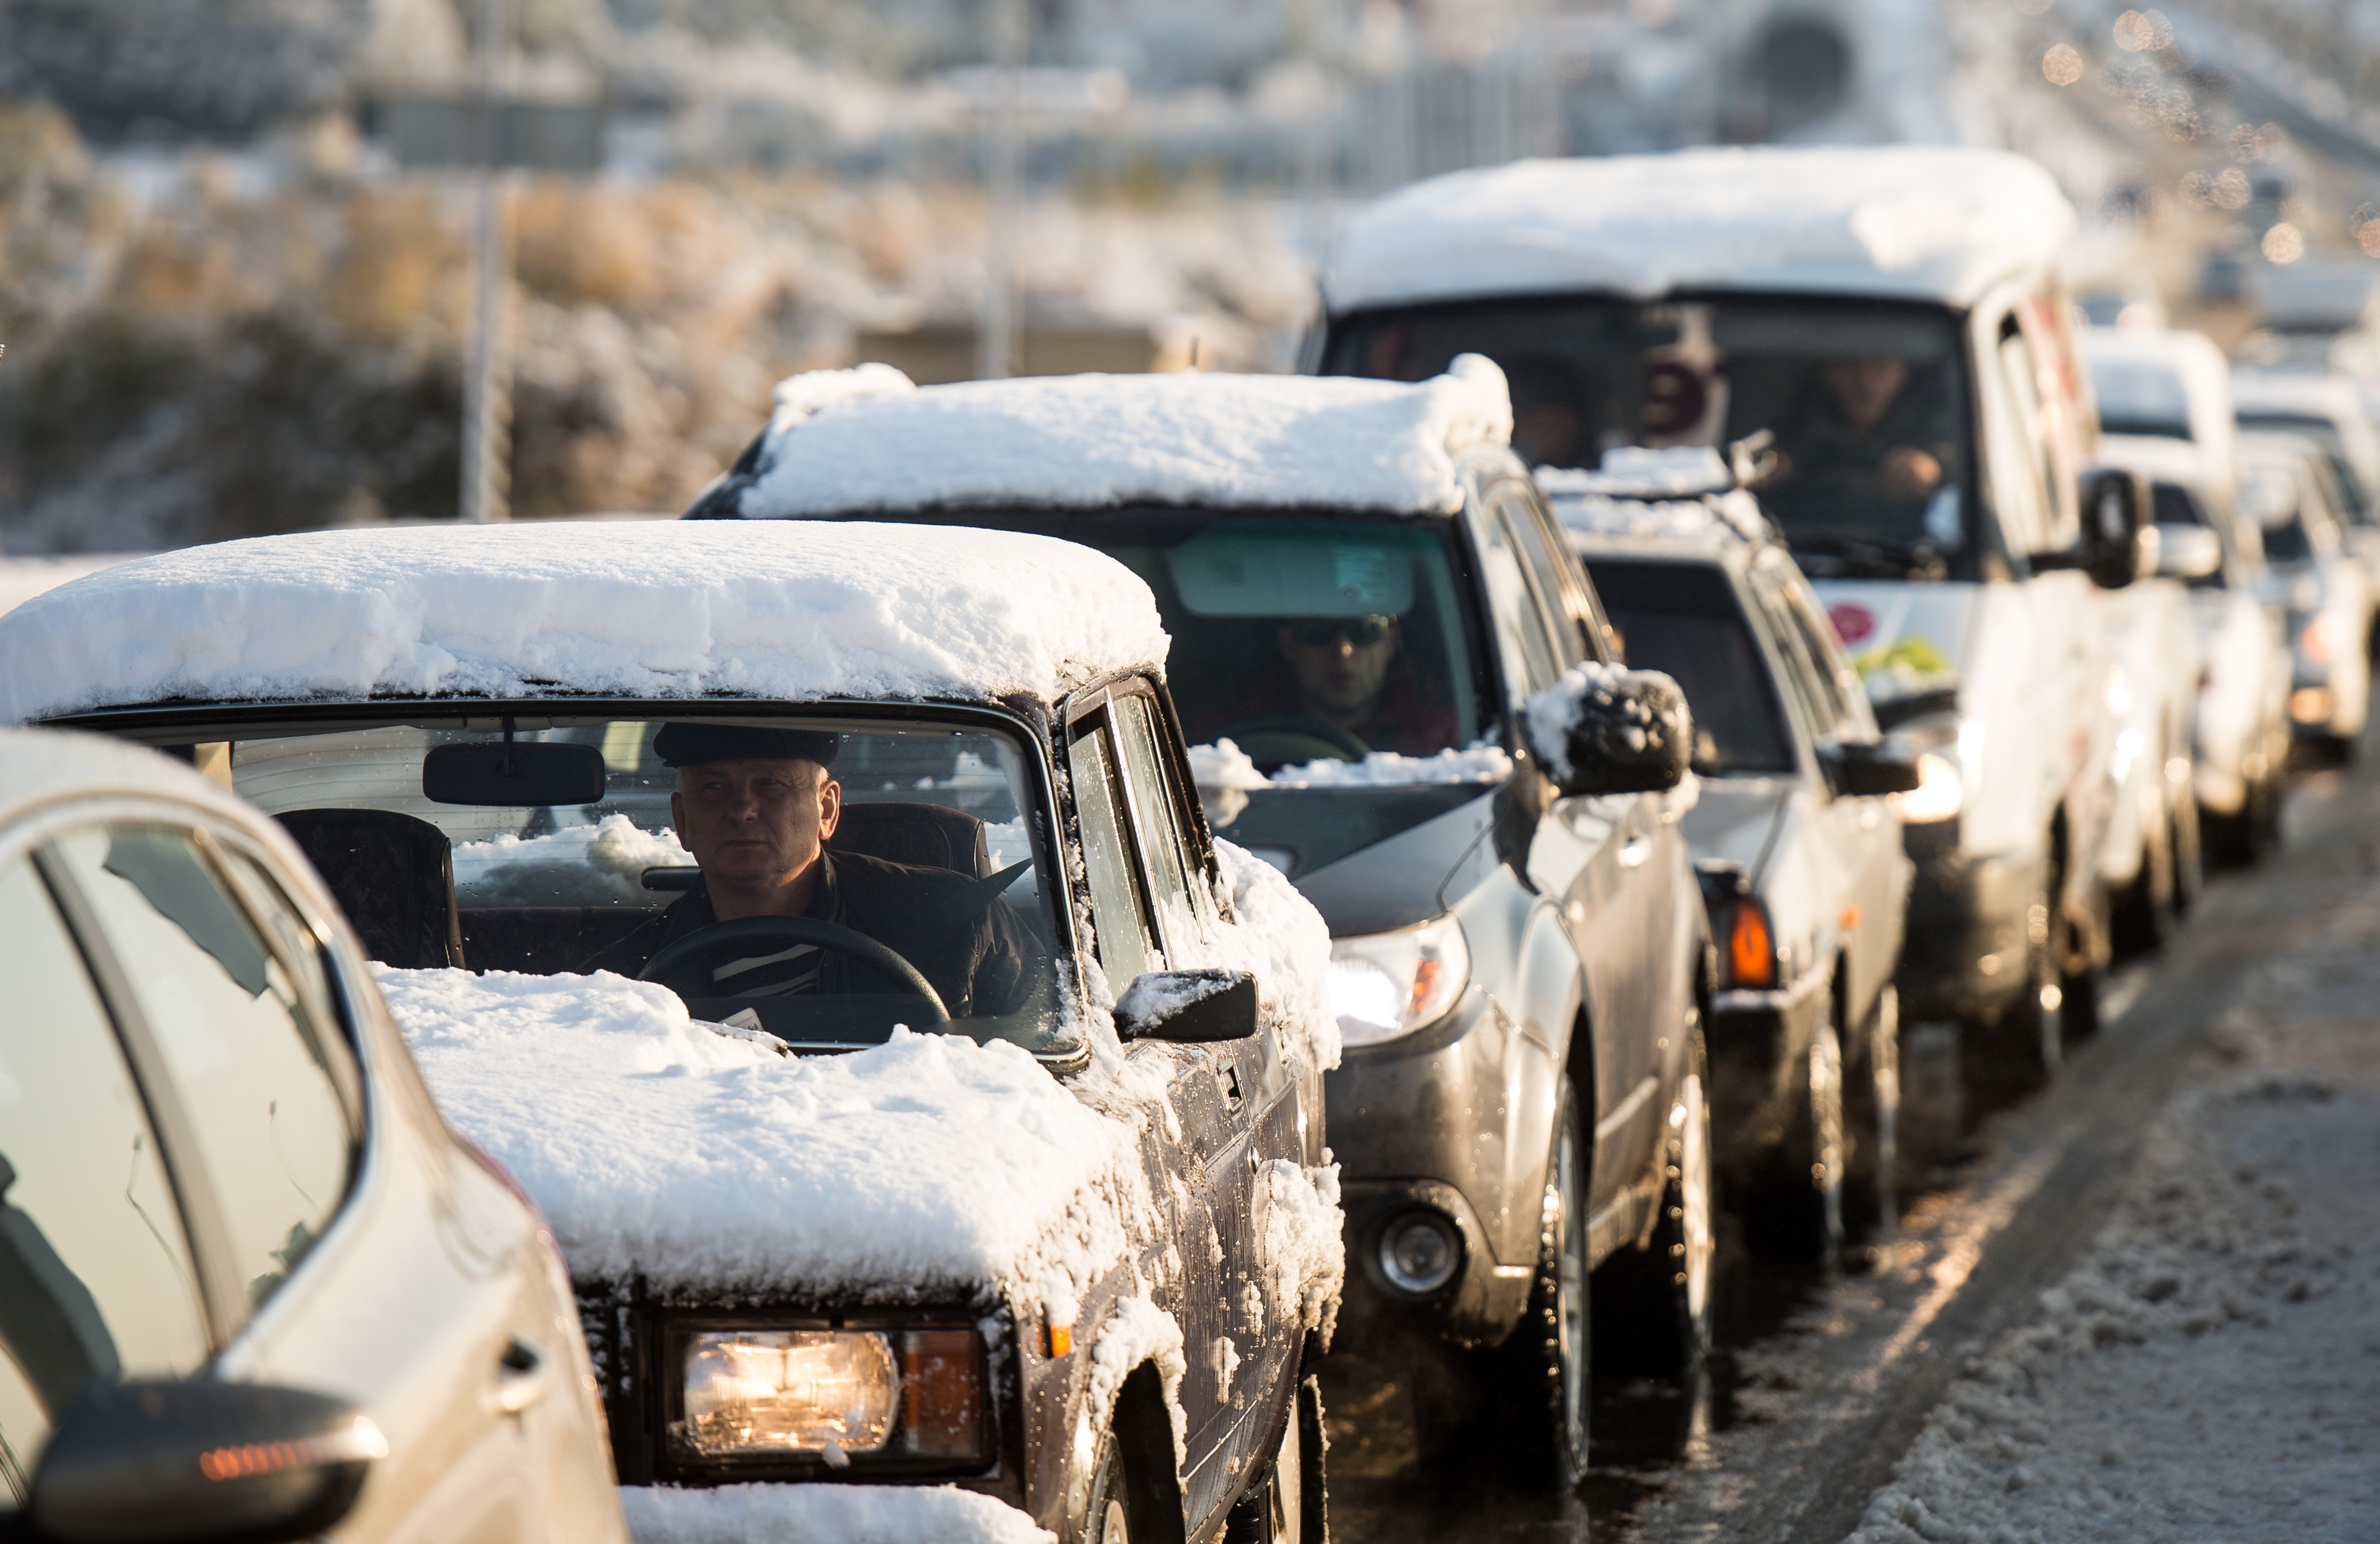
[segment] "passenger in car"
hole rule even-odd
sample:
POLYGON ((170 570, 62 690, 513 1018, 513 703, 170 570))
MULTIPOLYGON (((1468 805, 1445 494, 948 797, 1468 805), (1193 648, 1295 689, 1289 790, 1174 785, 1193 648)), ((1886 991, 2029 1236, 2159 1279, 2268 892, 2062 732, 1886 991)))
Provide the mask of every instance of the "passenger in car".
POLYGON ((1922 502, 1943 485, 1951 455, 1937 369, 1917 373, 1907 359, 1890 357, 1855 357, 1824 360, 1810 372, 1797 411, 1779 427, 1779 478, 1823 484, 1865 497, 1922 502))
MULTIPOLYGON (((986 878, 828 849, 842 815, 842 791, 831 770, 840 743, 834 735, 758 726, 669 723, 653 739, 654 754, 678 775, 671 813, 680 841, 701 869, 701 879, 687 894, 581 967, 637 977, 662 947, 718 923, 759 917, 801 917, 847 927, 883 943, 913 964, 937 990, 953 1017, 1014 1011, 1024 1000, 1037 945, 999 898, 1001 874, 986 878)), ((803 943, 713 965, 696 994, 738 997, 904 990, 874 969, 834 950, 803 943)))
POLYGON ((1455 708, 1433 689, 1405 654, 1398 618, 1387 615, 1301 618, 1281 622, 1271 630, 1277 658, 1259 660, 1235 706, 1204 714, 1193 733, 1208 741, 1236 724, 1305 719, 1337 729, 1369 750, 1427 756, 1458 744, 1455 708))

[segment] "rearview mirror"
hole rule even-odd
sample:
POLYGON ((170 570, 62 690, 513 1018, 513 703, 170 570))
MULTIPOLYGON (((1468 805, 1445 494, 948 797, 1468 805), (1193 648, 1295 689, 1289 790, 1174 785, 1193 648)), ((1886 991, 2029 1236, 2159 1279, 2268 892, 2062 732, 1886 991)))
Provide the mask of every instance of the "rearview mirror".
POLYGON ((2070 550, 2032 553, 2029 560, 2035 570, 2081 569, 2101 589, 2115 590, 2130 585, 2153 560, 2154 528, 2146 524, 2152 503, 2142 477, 2125 468, 2100 468, 2083 475, 2080 487, 2082 531, 2080 545, 2070 550))
POLYGON ((336 1525, 352 1507, 371 1461, 386 1454, 386 1443, 376 1425, 343 1401, 307 1392, 205 1380, 93 1384, 64 1409, 34 1477, 28 1514, 42 1537, 62 1540, 143 1539, 161 1544, 270 1544, 312 1538, 336 1525))
POLYGON ((1529 749, 1565 796, 1661 791, 1677 786, 1686 775, 1694 738, 1685 696, 1672 678, 1659 673, 1590 663, 1575 666, 1556 684, 1528 699, 1522 715, 1529 749))
POLYGON ((1820 758, 1829 782, 1837 795, 1848 796, 1879 796, 1915 790, 1921 781, 1914 750, 1893 741, 1873 742, 1829 742, 1820 746, 1820 758))
POLYGON ((1114 1019, 1120 1039, 1149 1039, 1185 1043, 1207 1043, 1241 1039, 1255 1035, 1258 1027, 1255 976, 1240 970, 1198 968, 1145 973, 1135 979, 1115 1006, 1114 1019))
POLYGON ((509 741, 499 743, 443 745, 430 749, 423 761, 422 792, 429 800, 443 804, 491 807, 536 807, 592 804, 603 799, 606 789, 606 768, 601 749, 593 745, 509 741))
POLYGON ((2159 525, 2155 527, 2159 541, 2155 572, 2162 577, 2193 580, 2212 576, 2219 570, 2222 559, 2221 541, 2214 530, 2195 525, 2159 525))

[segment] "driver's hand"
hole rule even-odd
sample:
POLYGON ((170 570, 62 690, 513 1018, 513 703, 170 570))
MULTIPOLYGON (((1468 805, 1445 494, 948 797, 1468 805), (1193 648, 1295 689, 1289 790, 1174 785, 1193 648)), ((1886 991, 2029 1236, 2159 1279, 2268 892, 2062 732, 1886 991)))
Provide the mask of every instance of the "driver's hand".
POLYGON ((1927 497, 1941 485, 1943 471, 1939 459, 1925 451, 1911 446, 1895 446, 1886 452, 1878 463, 1878 474, 1887 491, 1893 494, 1916 498, 1927 497))

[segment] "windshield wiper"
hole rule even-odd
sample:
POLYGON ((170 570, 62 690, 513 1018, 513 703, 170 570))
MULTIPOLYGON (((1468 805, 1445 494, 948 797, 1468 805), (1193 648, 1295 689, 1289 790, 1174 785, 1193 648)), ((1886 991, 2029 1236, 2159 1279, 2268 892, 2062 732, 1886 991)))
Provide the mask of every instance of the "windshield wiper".
POLYGON ((1787 543, 1805 570, 1815 577, 1878 577, 1933 581, 1946 577, 1949 569, 1946 558, 1928 542, 1899 542, 1887 539, 1819 533, 1807 535, 1787 532, 1787 543))

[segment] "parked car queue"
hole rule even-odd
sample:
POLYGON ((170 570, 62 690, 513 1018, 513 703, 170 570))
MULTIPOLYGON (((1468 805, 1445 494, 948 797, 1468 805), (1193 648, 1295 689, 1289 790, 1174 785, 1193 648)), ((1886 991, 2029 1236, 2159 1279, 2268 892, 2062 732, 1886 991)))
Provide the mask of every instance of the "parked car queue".
MULTIPOLYGON (((0 1517, 35 1538, 182 1526, 186 1538, 443 1537, 454 1495, 490 1498, 489 1538, 765 1537, 795 1514, 938 1537, 1322 1539, 1329 1522, 1317 1360, 1330 1348, 1430 1364, 1426 1447, 1490 1421, 1563 1488, 1585 1472, 1590 1371, 1607 1358, 1687 1379, 1706 1348, 1721 1214, 1765 1257, 1833 1255, 1891 1217, 1930 1158, 1900 1144, 1898 1055, 1909 1023, 1956 1023, 1973 1091, 1998 1099, 2051 1074, 2117 950, 2151 947, 2195 892, 2219 627, 2288 649, 2275 613, 2204 604, 2214 577, 2261 596, 2262 537, 2294 521, 2310 553, 2307 623, 2347 611, 2313 458, 2255 495, 2106 441, 2051 262, 2071 213, 2027 163, 1969 152, 1779 152, 1527 165, 1424 183, 1356 222, 1330 274, 1312 378, 1081 378, 917 388, 881 366, 788 380, 768 429, 678 526, 322 533, 150 558, 64 587, 0 620, 4 716, 148 746, 187 765, 36 732, 3 791, 40 929, 9 930, 8 982, 87 981, 91 1081, 9 1115, 8 1263, 41 1289, 0 1324, 0 1517), (161 1350, 128 1308, 125 1246, 79 1242, 55 1202, 69 1093, 113 1107, 132 1162, 163 1166, 130 1210, 197 1291, 190 1332, 161 1350), (311 1137, 318 1174, 221 1161, 188 1119, 181 1081, 279 1034, 281 1060, 332 1089, 311 1137), (362 1363, 259 1347, 333 1343, 335 1272, 399 1245, 426 1226, 455 1270, 539 1305, 518 1328, 431 1290, 362 1363), (1949 176, 1980 191, 1975 219, 1918 228, 1887 263, 1859 242, 1896 200, 1949 176), (1665 224, 1661 287, 1610 263, 1652 181, 1705 221, 1665 224), (488 1444, 412 1459, 428 1379, 477 1403, 488 1444), (252 1281, 223 1219, 277 1185, 304 1198, 252 1281), (459 1222, 447 1189, 494 1173, 524 1193, 459 1222), (96 898, 141 896, 150 942, 125 948, 96 898), (395 1141, 446 1165, 407 1214, 395 1141), (142 1479, 160 1453, 187 1455, 207 1505, 142 1479), (780 869, 811 876, 792 911, 745 904, 780 869)), ((2241 700, 2352 686, 2288 660, 2241 700)))

